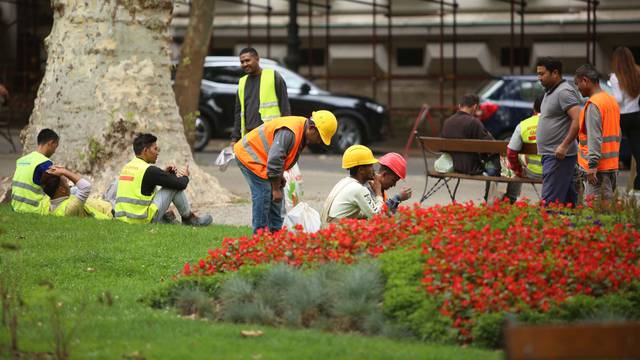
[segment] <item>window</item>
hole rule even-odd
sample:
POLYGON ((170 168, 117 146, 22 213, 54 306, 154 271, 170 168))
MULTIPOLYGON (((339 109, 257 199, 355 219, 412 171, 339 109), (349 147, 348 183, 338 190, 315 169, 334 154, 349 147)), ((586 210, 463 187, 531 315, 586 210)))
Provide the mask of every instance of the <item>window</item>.
MULTIPOLYGON (((513 66, 529 66, 530 62, 531 48, 529 47, 519 48, 521 47, 515 47, 513 50, 514 57, 513 66)), ((502 47, 501 49, 500 60, 501 66, 510 66, 511 62, 511 49, 508 47, 502 47)))
POLYGON ((397 66, 402 67, 420 67, 424 65, 424 47, 418 47, 414 48, 396 48, 396 60, 397 66))
POLYGON ((213 49, 209 51, 209 55, 212 56, 234 56, 234 52, 232 48, 213 48, 213 49))
POLYGON ((203 78, 206 80, 226 84, 232 84, 237 85, 239 80, 244 74, 243 70, 238 66, 221 66, 217 67, 207 67, 204 69, 203 78))
POLYGON ((537 81, 522 81, 520 89, 520 97, 523 101, 527 101, 534 102, 536 98, 544 93, 544 90, 541 84, 537 81))
MULTIPOLYGON (((311 51, 311 58, 313 66, 325 66, 325 48, 312 48, 311 51)), ((310 56, 308 47, 305 49, 301 49, 300 52, 301 62, 299 63, 303 66, 310 66, 309 56, 310 56)))

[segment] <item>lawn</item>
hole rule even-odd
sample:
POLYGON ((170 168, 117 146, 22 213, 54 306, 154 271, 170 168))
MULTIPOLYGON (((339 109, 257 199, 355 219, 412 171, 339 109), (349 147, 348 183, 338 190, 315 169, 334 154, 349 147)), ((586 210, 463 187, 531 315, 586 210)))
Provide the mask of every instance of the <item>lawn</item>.
MULTIPOLYGON (((139 226, 85 219, 73 219, 17 215, 5 204, 0 209, 0 259, 1 279, 17 285, 24 304, 19 311, 19 349, 26 352, 54 352, 54 329, 51 319, 54 314, 62 315, 61 323, 65 333, 78 324, 70 346, 71 358, 145 358, 150 359, 249 358, 253 359, 284 358, 344 358, 389 359, 393 358, 428 359, 496 359, 502 356, 500 352, 363 336, 354 334, 328 333, 312 330, 292 330, 262 326, 234 325, 179 317, 174 311, 152 309, 137 301, 173 278, 186 262, 193 262, 210 248, 217 246, 224 237, 247 235, 250 231, 248 227, 215 226, 202 229, 164 225, 139 226), (241 338, 240 330, 257 329, 264 331, 264 336, 255 338, 241 338)), ((3 326, 0 335, 0 357, 7 356, 9 337, 8 329, 3 326)))

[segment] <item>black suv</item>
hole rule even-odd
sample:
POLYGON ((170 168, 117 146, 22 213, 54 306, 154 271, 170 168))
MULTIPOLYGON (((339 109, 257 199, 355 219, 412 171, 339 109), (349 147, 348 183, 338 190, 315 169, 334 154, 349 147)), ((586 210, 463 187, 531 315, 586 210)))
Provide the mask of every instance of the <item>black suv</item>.
MULTIPOLYGON (((321 89, 309 81, 272 60, 261 58, 260 63, 261 67, 276 70, 284 79, 287 85, 292 115, 303 116, 310 116, 314 110, 331 110, 338 119, 338 130, 332 141, 331 150, 340 154, 348 147, 354 144, 365 144, 382 139, 390 121, 386 107, 369 98, 331 93, 321 89)), ((196 122, 196 150, 202 150, 212 137, 230 138, 234 122, 234 112, 238 81, 244 74, 237 57, 212 56, 205 59, 199 107, 200 115, 196 122)), ((323 150, 320 148, 312 148, 312 150, 323 150)))

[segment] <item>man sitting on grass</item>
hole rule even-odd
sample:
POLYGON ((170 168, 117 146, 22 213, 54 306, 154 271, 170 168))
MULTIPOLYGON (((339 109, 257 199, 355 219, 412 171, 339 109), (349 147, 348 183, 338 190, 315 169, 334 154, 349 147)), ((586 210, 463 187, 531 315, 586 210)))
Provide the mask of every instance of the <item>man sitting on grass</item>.
POLYGON ((184 192, 189 182, 189 172, 188 165, 183 169, 178 171, 175 165, 169 165, 164 170, 152 165, 156 163, 159 152, 159 148, 157 144, 157 137, 148 133, 141 133, 136 136, 133 143, 133 148, 135 156, 121 171, 117 181, 117 186, 114 217, 128 223, 173 222, 172 216, 165 216, 169 207, 173 203, 181 216, 183 225, 204 226, 211 224, 213 216, 209 215, 198 216, 191 210, 190 205, 184 192), (156 192, 157 185, 162 187, 156 192))

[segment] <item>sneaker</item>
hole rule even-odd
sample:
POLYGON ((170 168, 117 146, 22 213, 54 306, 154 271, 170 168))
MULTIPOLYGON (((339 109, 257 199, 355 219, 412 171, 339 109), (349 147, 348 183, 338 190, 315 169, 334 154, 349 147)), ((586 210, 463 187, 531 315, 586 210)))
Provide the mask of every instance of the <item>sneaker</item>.
POLYGON ((167 224, 175 224, 178 222, 176 218, 176 216, 173 211, 169 210, 170 211, 165 212, 162 217, 161 222, 167 224))
POLYGON ((213 219, 211 215, 209 214, 198 216, 192 213, 190 217, 182 219, 182 223, 183 225, 194 226, 206 226, 211 224, 213 219))

